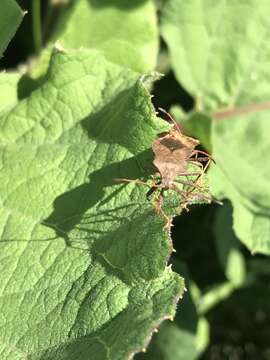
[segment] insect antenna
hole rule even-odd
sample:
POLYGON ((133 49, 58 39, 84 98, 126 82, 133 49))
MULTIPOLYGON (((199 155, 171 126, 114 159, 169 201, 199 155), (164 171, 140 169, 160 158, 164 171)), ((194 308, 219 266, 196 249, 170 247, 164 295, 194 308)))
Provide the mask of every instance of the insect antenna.
POLYGON ((176 121, 166 110, 160 107, 158 109, 159 111, 164 113, 167 117, 173 124, 176 129, 177 129, 179 133, 182 133, 178 123, 176 121))

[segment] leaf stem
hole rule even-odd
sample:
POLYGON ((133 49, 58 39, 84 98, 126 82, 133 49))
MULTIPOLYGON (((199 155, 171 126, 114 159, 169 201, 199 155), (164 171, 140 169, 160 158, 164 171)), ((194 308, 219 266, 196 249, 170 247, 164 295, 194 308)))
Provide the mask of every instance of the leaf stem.
POLYGON ((268 110, 270 109, 270 102, 261 102, 263 103, 258 103, 250 104, 236 108, 232 108, 218 111, 213 113, 212 116, 217 120, 222 120, 228 118, 244 115, 250 113, 263 111, 268 110))
POLYGON ((41 22, 41 11, 40 0, 32 0, 32 23, 33 39, 35 52, 38 54, 41 50, 42 46, 42 41, 41 22))

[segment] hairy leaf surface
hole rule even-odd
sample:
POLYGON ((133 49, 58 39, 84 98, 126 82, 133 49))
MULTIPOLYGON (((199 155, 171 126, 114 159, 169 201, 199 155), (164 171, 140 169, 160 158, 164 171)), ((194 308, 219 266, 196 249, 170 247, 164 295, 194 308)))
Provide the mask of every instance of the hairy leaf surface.
POLYGON ((156 215, 151 204, 146 199, 147 188, 131 184, 117 183, 114 178, 125 177, 133 179, 145 174, 144 168, 149 162, 149 150, 156 135, 168 127, 156 117, 150 100, 150 96, 138 74, 109 62, 99 52, 87 50, 67 52, 54 50, 45 83, 0 117, 1 164, 0 181, 1 186, 0 297, 0 347, 1 359, 81 359, 125 359, 146 346, 152 331, 165 318, 173 316, 177 300, 183 289, 182 279, 166 266, 172 247, 167 234, 163 229, 164 219, 156 215))
POLYGON ((168 321, 164 322, 158 332, 154 336, 148 351, 144 354, 139 354, 134 358, 137 360, 193 360, 197 359, 201 350, 200 347, 201 338, 209 336, 205 330, 199 334, 198 333, 199 323, 202 324, 202 320, 198 316, 193 298, 192 298, 189 284, 190 280, 186 265, 178 261, 174 261, 174 270, 184 275, 186 283, 188 284, 187 288, 187 292, 178 307, 175 319, 173 323, 168 321))

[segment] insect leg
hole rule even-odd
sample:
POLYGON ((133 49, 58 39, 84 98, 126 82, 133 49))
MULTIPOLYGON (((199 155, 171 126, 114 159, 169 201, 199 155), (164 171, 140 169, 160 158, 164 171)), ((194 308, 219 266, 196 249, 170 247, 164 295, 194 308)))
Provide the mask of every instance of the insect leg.
POLYGON ((206 157, 210 159, 215 163, 215 161, 211 155, 206 152, 202 150, 194 150, 191 155, 191 156, 195 155, 196 156, 198 154, 202 154, 206 156, 206 157))
POLYGON ((206 171, 210 164, 211 160, 210 158, 209 158, 206 164, 203 168, 201 173, 199 174, 198 175, 196 179, 194 180, 194 184, 201 178, 206 171))
MULTIPOLYGON (((200 174, 198 174, 197 178, 194 180, 192 186, 191 184, 191 189, 188 191, 187 192, 188 197, 196 188, 200 188, 200 185, 199 187, 198 182, 203 175, 206 171, 211 161, 210 157, 209 159, 205 166, 202 170, 200 174)), ((206 196, 202 194, 200 195, 205 197, 203 198, 206 198, 206 196)))
POLYGON ((199 168, 203 168, 203 164, 202 164, 197 160, 199 159, 194 160, 192 159, 188 159, 187 161, 195 165, 201 167, 199 168))
POLYGON ((164 192, 168 189, 164 188, 161 188, 160 191, 159 195, 155 204, 155 210, 157 214, 162 214, 166 221, 165 226, 164 224, 163 229, 167 229, 170 228, 171 224, 171 217, 166 215, 162 208, 164 200, 164 192))
POLYGON ((153 185, 147 193, 146 196, 147 200, 151 200, 149 199, 151 195, 159 189, 160 189, 160 187, 154 186, 153 185))
POLYGON ((179 183, 183 185, 187 185, 192 186, 194 183, 194 181, 190 181, 186 180, 188 181, 177 179, 175 179, 174 182, 179 183))
POLYGON ((190 162, 194 162, 198 164, 201 162, 199 161, 208 161, 209 159, 209 157, 194 157, 196 158, 191 158, 186 161, 190 162))
POLYGON ((155 209, 157 214, 159 214, 163 212, 162 209, 163 202, 164 198, 163 196, 164 192, 165 189, 160 189, 160 191, 157 199, 155 203, 155 209))
POLYGON ((202 173, 200 172, 196 171, 198 172, 183 172, 178 174, 178 176, 188 176, 195 175, 199 175, 202 173))

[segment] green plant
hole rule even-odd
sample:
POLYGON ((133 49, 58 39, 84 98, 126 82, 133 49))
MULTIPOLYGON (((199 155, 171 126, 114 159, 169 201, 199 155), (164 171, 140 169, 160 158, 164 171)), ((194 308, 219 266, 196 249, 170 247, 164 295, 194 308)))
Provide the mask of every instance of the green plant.
POLYGON ((267 340, 268 296, 270 239, 269 144, 269 90, 268 37, 270 4, 266 1, 169 0, 155 3, 150 0, 127 1, 123 0, 32 1, 21 2, 30 12, 26 15, 13 0, 4 0, 0 16, 0 56, 4 53, 2 68, 13 66, 7 45, 20 41, 20 47, 26 49, 23 65, 14 70, 0 73, 1 200, 0 305, 0 339, 1 359, 79 359, 125 359, 134 357, 153 359, 191 360, 200 358, 211 359, 211 346, 218 344, 221 359, 224 342, 232 347, 226 352, 238 356, 267 356, 269 349, 264 336, 256 337, 261 331, 267 340), (152 143, 161 133, 169 131, 170 125, 158 117, 152 101, 172 112, 187 134, 199 139, 205 150, 213 154, 216 164, 210 166, 205 184, 216 198, 224 201, 224 206, 199 204, 190 207, 190 213, 178 212, 179 196, 169 191, 164 204, 167 213, 177 216, 171 229, 164 229, 164 218, 155 212, 152 202, 146 198, 147 187, 117 182, 116 178, 141 179, 148 182, 153 156, 152 143), (246 333, 249 314, 259 312, 263 318, 260 331, 246 333), (236 339, 231 335, 235 324, 226 322, 228 308, 231 313, 242 313, 237 324, 241 336, 236 339), (218 332, 220 318, 226 330, 226 336, 218 332), (244 345, 249 342, 255 343, 258 349, 248 350, 244 345), (32 20, 32 27, 23 28, 24 22, 32 20), (17 38, 11 39, 18 28, 17 38), (160 46, 159 33, 164 41, 160 46))

